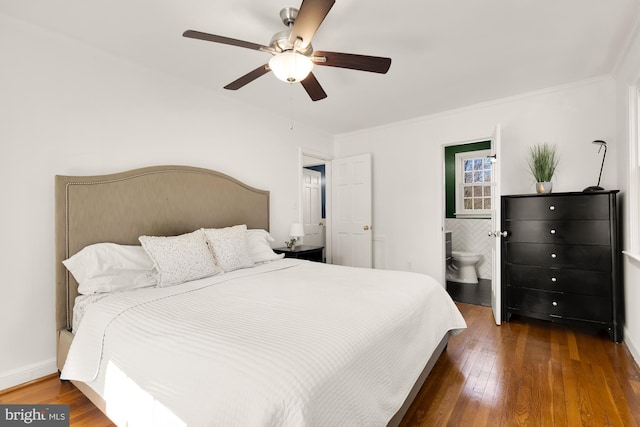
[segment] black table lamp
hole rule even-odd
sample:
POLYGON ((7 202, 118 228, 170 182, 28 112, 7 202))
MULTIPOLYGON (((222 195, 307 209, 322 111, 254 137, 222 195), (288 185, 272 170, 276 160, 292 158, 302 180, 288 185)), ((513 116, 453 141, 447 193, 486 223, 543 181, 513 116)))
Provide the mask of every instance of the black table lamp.
POLYGON ((604 153, 601 166, 597 184, 596 186, 589 186, 582 191, 586 192, 597 191, 601 191, 605 189, 601 187, 600 186, 600 182, 607 151, 607 144, 605 141, 601 140, 596 140, 592 143, 600 146, 598 153, 600 152, 603 146, 604 146, 604 153))

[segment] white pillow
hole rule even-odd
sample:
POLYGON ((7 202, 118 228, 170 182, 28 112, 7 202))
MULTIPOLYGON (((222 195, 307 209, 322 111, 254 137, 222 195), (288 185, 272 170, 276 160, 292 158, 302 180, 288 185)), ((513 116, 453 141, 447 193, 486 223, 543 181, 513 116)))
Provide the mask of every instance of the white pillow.
POLYGON ((78 292, 84 294, 103 293, 121 289, 145 287, 156 285, 157 279, 153 262, 141 246, 123 245, 112 243, 97 243, 84 248, 68 259, 63 261, 64 264, 79 284, 78 292))
POLYGON ((254 262, 249 252, 247 241, 247 229, 246 225, 238 225, 230 227, 217 229, 203 229, 208 243, 215 257, 217 264, 226 272, 244 268, 252 267, 254 262))
POLYGON ((264 263, 284 258, 286 254, 276 254, 271 247, 271 243, 275 241, 271 235, 266 230, 260 229, 251 229, 247 231, 247 241, 250 255, 255 263, 264 263))
POLYGON ((159 273, 159 281, 158 286, 162 287, 171 286, 217 274, 222 271, 216 264, 207 245, 202 229, 194 232, 172 237, 152 236, 140 236, 139 240, 154 264, 159 273))

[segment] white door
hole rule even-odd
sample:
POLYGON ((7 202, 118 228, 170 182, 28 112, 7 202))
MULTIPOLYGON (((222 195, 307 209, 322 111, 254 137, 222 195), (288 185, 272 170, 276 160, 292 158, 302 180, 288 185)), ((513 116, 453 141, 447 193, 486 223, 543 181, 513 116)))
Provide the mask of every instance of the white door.
POLYGON ((304 240, 304 245, 325 246, 324 225, 322 214, 322 177, 321 172, 304 168, 303 171, 303 221, 305 233, 304 240))
POLYGON ((492 165, 492 185, 491 202, 492 212, 491 216, 492 234, 493 238, 491 239, 492 253, 492 280, 491 303, 496 325, 501 325, 501 237, 501 201, 500 196, 501 192, 500 187, 500 160, 501 129, 498 123, 494 130, 491 140, 491 155, 495 156, 492 165))
POLYGON ((371 154, 362 155, 332 160, 332 168, 331 190, 332 199, 332 229, 331 233, 332 245, 332 263, 342 265, 372 268, 372 189, 371 162, 371 154))

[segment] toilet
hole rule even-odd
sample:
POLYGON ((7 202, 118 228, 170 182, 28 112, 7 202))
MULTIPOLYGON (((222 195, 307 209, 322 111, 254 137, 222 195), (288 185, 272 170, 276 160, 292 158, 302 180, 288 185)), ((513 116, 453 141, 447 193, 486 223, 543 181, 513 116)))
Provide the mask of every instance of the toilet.
POLYGON ((459 251, 452 251, 451 254, 453 262, 447 273, 447 279, 463 283, 478 284, 478 279, 476 271, 476 265, 479 261, 481 257, 479 253, 459 251))

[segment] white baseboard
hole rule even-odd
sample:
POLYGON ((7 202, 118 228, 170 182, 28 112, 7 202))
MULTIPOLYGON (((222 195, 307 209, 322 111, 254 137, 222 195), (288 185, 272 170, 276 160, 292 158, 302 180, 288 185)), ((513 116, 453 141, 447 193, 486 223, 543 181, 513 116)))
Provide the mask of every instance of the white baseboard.
POLYGON ((21 367, 10 371, 0 373, 0 391, 43 377, 51 374, 57 372, 57 367, 55 358, 21 367))
POLYGON ((630 334, 628 332, 626 326, 624 329, 624 342, 635 361, 636 365, 640 365, 640 349, 637 345, 633 340, 629 338, 630 334))
POLYGON ((372 239, 373 263, 373 268, 378 269, 387 269, 386 239, 385 236, 374 235, 372 239))

